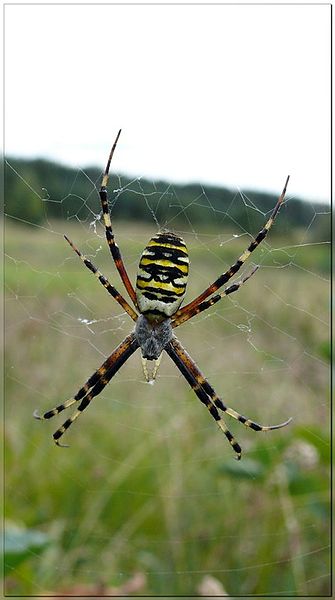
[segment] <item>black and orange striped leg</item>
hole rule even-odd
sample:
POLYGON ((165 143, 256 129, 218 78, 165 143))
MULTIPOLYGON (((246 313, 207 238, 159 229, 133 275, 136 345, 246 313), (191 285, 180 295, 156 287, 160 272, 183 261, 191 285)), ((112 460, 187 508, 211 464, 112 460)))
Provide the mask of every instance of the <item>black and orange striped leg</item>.
POLYGON ((169 342, 169 347, 165 347, 166 350, 180 370, 181 369, 170 352, 176 357, 184 367, 184 372, 182 372, 190 384, 191 378, 196 382, 196 386, 191 384, 197 394, 197 389, 201 389, 208 399, 214 406, 240 422, 255 431, 262 431, 264 432, 279 429, 286 426, 291 422, 291 418, 281 424, 267 426, 261 425, 242 415, 233 409, 225 405, 220 397, 216 393, 214 389, 200 371, 196 364, 181 345, 175 337, 169 342), (186 377, 185 372, 189 373, 186 377))
POLYGON ((87 257, 80 252, 80 251, 66 235, 63 235, 65 239, 80 258, 88 269, 96 276, 99 281, 107 290, 113 297, 123 308, 128 315, 135 321, 137 320, 138 316, 137 314, 123 297, 116 289, 107 279, 94 265, 87 257))
POLYGON ((256 272, 259 267, 256 265, 253 270, 239 280, 235 282, 226 288, 220 293, 214 296, 208 300, 202 302, 188 311, 172 319, 171 327, 175 328, 184 323, 194 316, 199 314, 205 310, 209 308, 215 304, 224 297, 227 296, 236 291, 256 272))
POLYGON ((203 301, 209 296, 217 291, 221 287, 227 283, 238 271, 251 254, 265 238, 268 232, 272 226, 278 212, 284 201, 289 178, 288 175, 283 190, 272 212, 270 217, 263 227, 244 252, 240 256, 234 264, 197 297, 187 305, 177 311, 176 318, 177 320, 183 314, 193 310, 197 305, 203 301))
POLYGON ((130 334, 125 339, 93 374, 75 396, 45 413, 41 416, 34 412, 35 419, 49 419, 58 414, 67 408, 80 401, 77 411, 74 412, 53 435, 54 440, 57 445, 61 446, 59 439, 89 404, 93 398, 99 394, 129 357, 133 354, 138 347, 138 343, 134 334, 130 334))
POLYGON ((123 261, 119 247, 116 243, 112 227, 111 217, 108 205, 108 198, 107 187, 108 183, 110 166, 112 159, 121 131, 120 129, 115 140, 110 153, 102 180, 102 184, 99 193, 101 202, 103 219, 105 228, 105 232, 108 245, 117 269, 121 277, 123 283, 127 291, 135 306, 137 308, 136 293, 128 275, 123 261))
MULTIPOLYGON (((237 460, 240 460, 242 451, 240 446, 227 427, 219 412, 201 385, 190 371, 188 361, 182 358, 178 352, 177 352, 173 343, 169 342, 165 348, 166 351, 175 364, 192 388, 199 399, 207 408, 228 440, 236 454, 237 460)), ((192 360, 189 356, 188 360, 192 360)))
POLYGON ((268 431, 282 428, 289 424, 292 420, 291 418, 281 424, 267 426, 261 425, 240 414, 232 408, 226 406, 222 401, 208 381, 203 375, 193 360, 184 349, 176 338, 173 338, 170 342, 180 359, 186 362, 190 371, 197 381, 212 400, 216 407, 250 428, 256 431, 268 431))

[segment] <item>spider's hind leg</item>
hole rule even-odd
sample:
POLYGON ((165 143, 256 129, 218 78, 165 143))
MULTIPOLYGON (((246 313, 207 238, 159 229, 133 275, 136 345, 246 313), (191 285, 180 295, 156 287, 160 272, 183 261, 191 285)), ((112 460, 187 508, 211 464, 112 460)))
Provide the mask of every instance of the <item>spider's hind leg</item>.
POLYGON ((113 259, 122 281, 129 295, 133 302, 135 307, 137 307, 136 293, 127 273, 121 254, 120 250, 115 240, 112 225, 112 220, 108 205, 108 199, 107 188, 109 177, 109 171, 114 152, 121 132, 121 129, 120 129, 112 146, 104 173, 99 193, 105 230, 106 239, 113 259))

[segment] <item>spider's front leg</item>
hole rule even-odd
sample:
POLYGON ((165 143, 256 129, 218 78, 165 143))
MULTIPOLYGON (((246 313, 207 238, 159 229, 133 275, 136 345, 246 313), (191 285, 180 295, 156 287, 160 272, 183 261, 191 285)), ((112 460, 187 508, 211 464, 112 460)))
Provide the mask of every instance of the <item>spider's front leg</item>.
POLYGON ((74 397, 46 412, 41 416, 34 412, 35 419, 49 419, 56 415, 77 402, 81 401, 77 410, 62 425, 53 435, 54 440, 57 445, 61 446, 59 439, 89 404, 94 397, 101 393, 104 388, 129 357, 133 354, 138 347, 138 343, 133 332, 121 343, 107 359, 92 375, 74 397))
POLYGON ((221 398, 217 395, 214 389, 209 383, 198 368, 196 364, 174 336, 165 349, 201 401, 206 405, 209 411, 224 433, 231 444, 237 455, 237 459, 241 459, 241 448, 227 428, 220 416, 217 409, 226 413, 254 431, 268 431, 278 429, 286 426, 291 422, 291 418, 281 424, 265 426, 257 423, 242 415, 233 409, 224 405, 221 398))
POLYGON ((186 353, 174 337, 165 348, 165 350, 176 365, 199 399, 207 408, 212 416, 218 424, 231 445, 236 454, 237 461, 241 459, 241 447, 227 427, 225 422, 221 417, 216 407, 197 379, 192 373, 188 363, 190 359, 187 354, 188 360, 186 360, 186 353), (182 349, 183 353, 176 350, 178 349, 182 349))

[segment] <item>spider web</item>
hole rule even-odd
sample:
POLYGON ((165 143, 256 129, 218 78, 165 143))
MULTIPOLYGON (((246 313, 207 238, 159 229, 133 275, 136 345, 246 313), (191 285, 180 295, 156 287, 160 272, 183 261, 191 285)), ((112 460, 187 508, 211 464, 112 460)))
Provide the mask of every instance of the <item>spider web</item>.
MULTIPOLYGON (((293 417, 290 427, 266 435, 248 430, 232 420, 227 423, 244 450, 240 464, 234 461, 230 445, 167 357, 163 358, 155 386, 144 383, 138 351, 66 434, 70 450, 55 449, 51 435, 67 416, 40 423, 32 420, 33 409, 43 412, 71 397, 133 327, 132 322, 85 268, 63 239, 64 232, 127 298, 104 239, 98 195, 99 180, 92 180, 86 171, 77 171, 91 185, 87 196, 78 198, 78 210, 70 214, 66 207, 77 178, 62 198, 49 197, 47 180, 42 191, 23 177, 27 190, 32 188, 43 205, 46 221, 26 227, 9 216, 6 223, 7 425, 7 492, 13 506, 8 511, 11 519, 27 529, 39 530, 49 537, 43 550, 28 548, 28 567, 13 566, 9 578, 9 592, 17 586, 34 595, 57 594, 84 595, 132 594, 269 595, 321 595, 329 592, 328 481, 329 439, 329 314, 329 240, 322 227, 329 219, 329 211, 315 204, 307 221, 291 229, 290 212, 293 199, 289 192, 272 231, 241 270, 245 274, 257 263, 261 268, 241 289, 178 329, 177 336, 227 405, 259 422, 271 425, 293 417), (56 202, 63 210, 63 220, 55 219, 50 207, 56 202)), ((233 263, 267 219, 255 196, 236 190, 229 205, 219 209, 206 187, 198 185, 186 206, 174 185, 152 183, 151 191, 144 190, 142 179, 125 180, 122 175, 113 175, 110 185, 113 228, 132 282, 141 252, 150 237, 162 226, 182 234, 188 247, 191 266, 186 303, 233 263), (147 222, 123 220, 117 214, 128 191, 145 207, 147 222), (244 226, 235 218, 236 208, 243 208, 244 226)))

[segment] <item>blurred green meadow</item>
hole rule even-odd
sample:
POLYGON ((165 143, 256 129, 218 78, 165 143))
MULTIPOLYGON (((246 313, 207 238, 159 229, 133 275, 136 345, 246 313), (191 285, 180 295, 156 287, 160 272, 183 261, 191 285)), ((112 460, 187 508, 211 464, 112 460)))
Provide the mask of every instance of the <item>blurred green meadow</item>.
MULTIPOLYGON (((329 246, 322 244, 303 245, 303 236, 294 231, 289 235, 272 237, 243 268, 246 273, 254 261, 262 267, 240 290, 176 330, 176 334, 226 404, 262 424, 277 424, 292 416, 294 422, 279 431, 256 433, 227 417, 228 425, 243 448, 242 461, 235 461, 232 449, 208 413, 165 354, 154 386, 143 382, 139 350, 62 438, 69 448, 57 448, 51 435, 67 417, 71 409, 48 421, 35 421, 32 416, 35 409, 42 413, 71 397, 133 327, 132 322, 80 261, 62 237, 65 232, 123 294, 123 290, 100 228, 96 231, 77 221, 47 221, 41 226, 23 227, 9 221, 5 229, 6 273, 6 343, 5 464, 7 541, 6 572, 6 595, 138 595, 209 595, 210 585, 229 595, 329 595, 329 496, 330 445, 329 377, 330 365, 329 314, 329 246)), ((184 236, 192 260, 187 302, 230 265, 247 244, 248 237, 233 238, 213 228, 205 233, 198 229, 184 236)), ((114 220, 115 233, 133 282, 140 255, 156 228, 114 220)))

